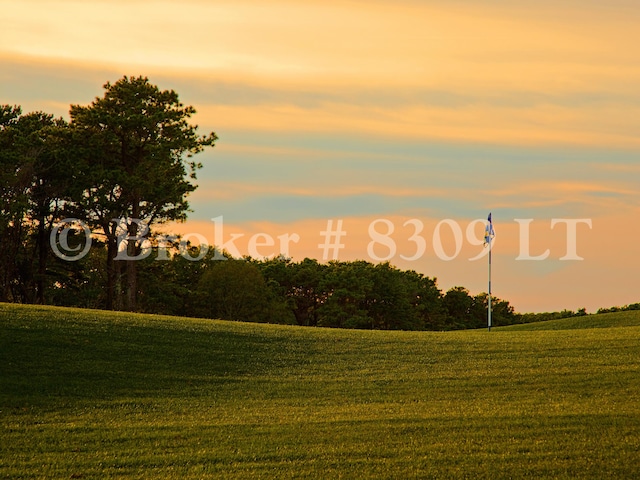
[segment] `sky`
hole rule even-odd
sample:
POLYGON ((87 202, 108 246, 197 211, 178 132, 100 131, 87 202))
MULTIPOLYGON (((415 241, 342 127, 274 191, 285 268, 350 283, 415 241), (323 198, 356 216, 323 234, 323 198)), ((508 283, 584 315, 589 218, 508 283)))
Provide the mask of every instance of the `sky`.
POLYGON ((43 111, 67 118, 70 104, 87 105, 104 94, 103 85, 123 77, 143 75, 162 89, 175 89, 184 103, 197 109, 192 120, 203 134, 213 131, 220 137, 215 147, 199 155, 198 189, 189 197, 192 211, 186 224, 165 226, 164 230, 258 258, 284 254, 294 259, 386 261, 436 278, 441 291, 461 285, 475 295, 488 289, 488 249, 482 246, 483 229, 490 211, 496 235, 492 251, 492 294, 511 303, 519 313, 602 308, 640 302, 640 48, 640 11, 636 0, 527 1, 487 0, 316 1, 188 0, 177 2, 143 0, 90 1, 0 0, 0 104, 22 105, 23 112, 43 111))

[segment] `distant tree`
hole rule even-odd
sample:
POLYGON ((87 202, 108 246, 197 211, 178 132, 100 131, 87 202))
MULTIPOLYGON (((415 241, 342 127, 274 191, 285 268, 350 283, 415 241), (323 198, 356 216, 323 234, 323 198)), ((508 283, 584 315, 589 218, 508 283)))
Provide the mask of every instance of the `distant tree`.
POLYGON ((208 264, 198 284, 193 300, 196 305, 196 313, 200 316, 230 320, 269 323, 293 323, 293 316, 283 306, 283 299, 273 297, 259 269, 253 263, 243 260, 230 259, 226 260, 214 260, 208 264))
POLYGON ((419 330, 433 327, 440 324, 444 316, 441 301, 441 294, 433 280, 411 271, 402 271, 387 263, 375 265, 365 261, 342 262, 334 261, 326 265, 320 265, 314 260, 306 259, 299 264, 287 263, 287 269, 278 269, 279 277, 290 280, 280 281, 281 285, 291 280, 291 286, 288 291, 294 301, 294 311, 298 320, 305 319, 308 324, 344 328, 390 329, 419 330), (287 276, 287 272, 293 272, 293 275, 287 276), (307 319, 313 318, 313 323, 307 319))
MULTIPOLYGON (((198 306, 203 302, 198 297, 199 293, 197 289, 205 272, 218 261, 214 259, 221 253, 211 248, 202 260, 192 261, 187 257, 194 258, 198 257, 200 248, 189 244, 182 251, 178 250, 179 242, 174 242, 167 254, 171 257, 166 260, 158 260, 159 256, 157 243, 152 248, 153 252, 147 257, 139 262, 140 288, 138 307, 141 312, 186 316, 196 316, 203 310, 198 306)), ((228 254, 225 258, 231 258, 228 254)))
POLYGON ((415 272, 399 270, 387 262, 375 265, 367 262, 356 262, 358 278, 366 279, 363 306, 370 321, 368 328, 381 329, 421 330, 425 328, 424 315, 425 284, 420 276, 415 275, 415 272))
POLYGON ((295 303, 289 294, 291 289, 291 279, 293 267, 292 259, 282 256, 258 260, 248 259, 260 270, 265 282, 271 291, 271 295, 282 299, 284 304, 289 311, 293 314, 295 303))
POLYGON ((296 324, 296 319, 293 306, 294 306, 292 299, 287 294, 287 288, 284 286, 286 282, 285 279, 288 275, 291 263, 291 259, 281 255, 271 259, 256 260, 246 257, 245 261, 250 262, 258 268, 263 278, 268 291, 269 303, 269 310, 268 315, 271 323, 296 324))
POLYGON ((373 321, 367 310, 367 303, 373 287, 372 276, 368 270, 373 266, 365 262, 342 263, 335 261, 329 263, 319 286, 324 298, 318 307, 318 326, 349 328, 374 328, 373 321))
POLYGON ((332 261, 325 265, 308 258, 296 264, 284 257, 256 262, 268 284, 272 285, 275 293, 286 298, 286 305, 292 310, 299 325, 313 325, 344 328, 420 330, 425 329, 440 329, 446 317, 442 304, 442 295, 436 285, 436 281, 413 271, 402 271, 387 263, 375 265, 365 261, 342 262, 332 261))
POLYGON ((412 329, 412 325, 419 320, 418 311, 411 306, 410 294, 405 281, 405 274, 387 262, 376 265, 368 263, 363 263, 360 269, 361 275, 369 280, 369 286, 366 301, 366 311, 371 320, 370 328, 381 329, 412 329))
POLYGON ((402 272, 402 277, 406 294, 412 309, 419 318, 410 317, 410 323, 400 327, 404 329, 427 330, 443 330, 446 319, 446 314, 444 309, 442 292, 438 289, 436 279, 427 277, 422 274, 410 270, 402 272))
POLYGON ((277 265, 263 270, 267 281, 272 279, 278 282, 286 298, 287 303, 293 312, 297 324, 303 326, 317 326, 319 319, 319 309, 327 299, 327 295, 322 286, 328 267, 314 259, 306 258, 300 262, 296 263, 281 259, 277 259, 273 262, 285 262, 285 270, 277 265))
MULTIPOLYGON (((491 307, 492 315, 492 326, 504 326, 516 323, 516 317, 514 309, 509 302, 496 297, 492 296, 492 303, 491 307)), ((473 298, 472 315, 471 323, 467 328, 485 328, 488 324, 488 293, 482 293, 477 295, 473 298)))
POLYGON ((104 85, 104 97, 95 99, 89 106, 72 105, 70 113, 78 158, 82 166, 84 191, 76 199, 79 214, 83 214, 91 227, 102 231, 106 238, 107 250, 107 308, 124 308, 134 311, 137 307, 137 261, 130 259, 139 255, 143 242, 140 221, 149 226, 171 220, 185 220, 188 209, 187 195, 197 187, 193 182, 201 165, 190 158, 208 146, 213 146, 217 138, 214 132, 202 137, 197 134, 197 126, 187 122, 196 110, 179 102, 178 93, 172 90, 161 90, 145 77, 125 77, 112 84, 108 82, 104 85), (126 281, 123 288, 118 288, 117 256, 126 257, 126 281), (117 239, 128 233, 126 244, 122 246, 117 239))
POLYGON ((472 328, 473 322, 472 310, 474 302, 467 289, 459 285, 448 290, 444 296, 443 300, 443 304, 448 316, 447 328, 452 329, 472 328))

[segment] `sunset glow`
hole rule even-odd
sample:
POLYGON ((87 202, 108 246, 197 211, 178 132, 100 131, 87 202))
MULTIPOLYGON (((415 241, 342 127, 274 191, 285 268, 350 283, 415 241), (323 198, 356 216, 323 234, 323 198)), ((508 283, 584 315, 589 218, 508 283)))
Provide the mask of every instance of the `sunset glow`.
MULTIPOLYGON (((486 259, 470 261, 482 248, 468 240, 466 226, 492 212, 496 233, 493 272, 493 292, 521 312, 618 306, 639 302, 640 239, 640 28, 640 10, 632 0, 567 2, 441 1, 362 2, 224 1, 147 2, 0 1, 3 23, 0 33, 0 104, 21 105, 24 112, 39 110, 68 118, 69 104, 87 104, 102 93, 102 85, 126 75, 145 75, 162 89, 175 89, 184 103, 196 107, 194 119, 202 133, 213 131, 220 137, 216 147, 200 156, 199 188, 189 198, 193 210, 186 224, 170 226, 178 233, 198 232, 214 241, 213 218, 224 216, 224 232, 242 232, 241 254, 249 254, 247 240, 255 234, 273 237, 276 246, 256 250, 266 256, 277 254, 277 236, 296 232, 300 237, 288 253, 297 261, 309 256, 322 260, 321 235, 329 220, 342 219, 347 235, 338 259, 384 261, 437 278, 442 291, 461 284, 474 294, 487 290, 486 259), (443 261, 434 249, 434 233, 443 219, 459 224, 464 237, 457 257, 443 261), (371 224, 381 218, 393 225, 396 255, 370 257, 371 224), (577 249, 583 260, 560 260, 566 252, 567 232, 564 225, 551 226, 553 219, 590 219, 592 227, 577 225, 577 249), (545 260, 519 260, 523 231, 517 219, 532 219, 528 239, 531 257, 549 251, 545 260), (414 234, 424 239, 426 247, 419 259, 405 260, 416 253, 414 234)), ((442 245, 448 253, 456 250, 455 236, 442 225, 442 245)))

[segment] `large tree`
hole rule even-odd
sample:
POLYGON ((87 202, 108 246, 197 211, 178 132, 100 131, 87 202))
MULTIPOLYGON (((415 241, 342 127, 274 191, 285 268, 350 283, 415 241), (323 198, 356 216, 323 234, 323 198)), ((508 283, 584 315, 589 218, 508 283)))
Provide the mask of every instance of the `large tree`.
POLYGON ((114 83, 104 84, 104 97, 95 99, 89 106, 72 105, 70 113, 80 163, 84 165, 82 182, 86 187, 82 195, 76 199, 79 208, 92 228, 102 231, 106 238, 107 250, 107 307, 135 310, 137 293, 137 259, 146 234, 144 226, 175 220, 184 220, 189 207, 186 196, 195 189, 196 170, 202 166, 191 159, 193 155, 214 144, 217 138, 214 132, 202 136, 197 133, 197 126, 188 123, 195 110, 192 106, 183 106, 174 90, 162 90, 150 83, 147 77, 125 77, 114 83), (119 286, 119 270, 123 262, 126 266, 126 282, 119 286), (126 238, 126 244, 121 245, 122 238, 126 238))

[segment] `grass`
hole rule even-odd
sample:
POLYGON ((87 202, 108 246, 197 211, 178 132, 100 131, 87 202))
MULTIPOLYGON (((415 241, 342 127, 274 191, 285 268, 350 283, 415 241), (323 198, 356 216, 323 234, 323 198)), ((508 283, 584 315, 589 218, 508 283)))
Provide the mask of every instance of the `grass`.
POLYGON ((501 327, 503 329, 515 331, 546 330, 561 330, 574 329, 597 328, 622 327, 636 327, 640 326, 640 311, 624 311, 583 316, 573 317, 564 319, 547 321, 501 327))
MULTIPOLYGON (((519 330, 515 327, 492 330, 434 333, 332 330, 0 304, 0 478, 223 478, 228 479, 269 478, 637 478, 640 446, 640 323, 636 313, 628 311, 629 319, 612 321, 616 328, 567 328, 560 330, 519 330)), ((602 326, 606 316, 583 317, 583 327, 602 326)))

